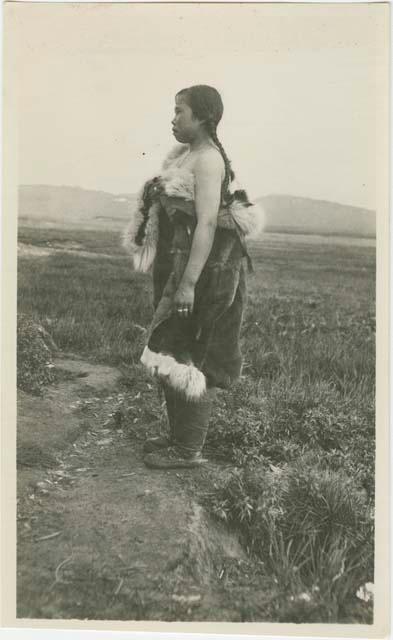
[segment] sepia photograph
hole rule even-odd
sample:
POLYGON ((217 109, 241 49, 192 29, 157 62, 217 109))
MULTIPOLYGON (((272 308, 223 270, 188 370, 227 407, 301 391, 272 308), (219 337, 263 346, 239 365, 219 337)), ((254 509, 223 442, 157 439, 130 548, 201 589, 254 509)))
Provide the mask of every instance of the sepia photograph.
POLYGON ((211 623, 318 624, 374 638, 377 605, 387 625, 387 590, 376 533, 385 531, 377 499, 387 500, 387 475, 376 453, 387 437, 387 405, 382 393, 387 377, 387 342, 377 351, 378 312, 387 315, 387 297, 378 294, 378 278, 385 278, 380 241, 388 235, 387 182, 389 5, 385 3, 12 3, 5 6, 7 114, 12 114, 7 157, 15 215, 5 206, 3 227, 15 249, 15 334, 16 422, 6 426, 15 439, 15 528, 15 620, 32 627, 61 621, 211 623))

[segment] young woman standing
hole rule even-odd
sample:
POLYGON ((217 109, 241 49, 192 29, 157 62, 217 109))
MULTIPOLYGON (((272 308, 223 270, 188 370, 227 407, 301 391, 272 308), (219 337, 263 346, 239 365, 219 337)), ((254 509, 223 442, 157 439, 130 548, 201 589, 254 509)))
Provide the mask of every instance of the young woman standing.
POLYGON ((179 143, 166 159, 160 174, 145 184, 140 195, 137 208, 125 237, 125 244, 132 252, 136 270, 146 271, 153 266, 154 303, 155 311, 141 361, 162 383, 165 395, 169 425, 168 436, 147 440, 144 448, 146 465, 155 468, 195 467, 203 462, 202 452, 217 386, 226 389, 239 377, 242 363, 239 339, 246 294, 244 258, 250 263, 245 243, 245 237, 258 235, 262 228, 263 214, 259 208, 251 204, 243 190, 231 191, 234 174, 224 149, 217 135, 217 127, 224 111, 220 94, 213 88, 205 85, 197 85, 182 90, 176 95, 173 134, 179 143))

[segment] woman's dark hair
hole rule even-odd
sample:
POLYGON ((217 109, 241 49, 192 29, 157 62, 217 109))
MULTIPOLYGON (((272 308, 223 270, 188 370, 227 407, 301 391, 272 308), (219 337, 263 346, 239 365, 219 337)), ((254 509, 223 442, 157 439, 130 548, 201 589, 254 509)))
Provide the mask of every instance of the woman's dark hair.
POLYGON ((207 130, 213 141, 217 146, 223 158, 225 165, 225 176, 222 190, 224 203, 229 203, 231 200, 229 189, 230 182, 234 179, 235 175, 231 167, 231 163, 217 135, 217 127, 222 117, 224 108, 220 94, 216 89, 207 85, 195 85, 190 87, 183 89, 177 93, 177 96, 183 96, 191 109, 195 117, 204 122, 207 130))

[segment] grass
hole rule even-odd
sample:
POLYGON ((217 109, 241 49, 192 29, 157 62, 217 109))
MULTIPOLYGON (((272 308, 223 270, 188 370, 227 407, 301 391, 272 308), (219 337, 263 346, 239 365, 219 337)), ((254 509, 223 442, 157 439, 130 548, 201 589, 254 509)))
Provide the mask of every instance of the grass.
POLYGON ((262 465, 234 470, 227 481, 210 496, 210 508, 218 517, 241 531, 243 542, 249 553, 264 561, 266 571, 280 587, 276 605, 277 619, 287 616, 286 605, 290 601, 292 611, 297 600, 308 605, 307 621, 347 621, 352 612, 355 586, 373 579, 373 529, 372 506, 365 492, 359 489, 356 482, 341 470, 332 471, 325 462, 307 454, 290 465, 271 469, 262 465))
MULTIPOLYGON (((231 463, 234 471, 223 478, 204 500, 213 514, 239 532, 251 556, 261 562, 267 575, 273 576, 278 592, 271 620, 298 622, 372 622, 372 605, 355 599, 356 589, 373 578, 374 432, 375 390, 375 249, 370 246, 307 243, 302 239, 267 237, 263 242, 251 246, 256 274, 249 279, 249 299, 242 335, 244 370, 241 380, 230 392, 220 393, 206 447, 210 458, 231 463)), ((118 250, 116 233, 20 229, 20 240, 32 244, 67 241, 82 243, 84 250, 117 254, 110 258, 84 258, 64 253, 45 258, 19 259, 19 312, 28 316, 47 330, 60 349, 123 368, 130 385, 138 386, 148 380, 138 363, 145 333, 152 311, 150 277, 132 273, 128 259, 118 250)), ((147 419, 161 414, 158 399, 145 408, 147 419)))
POLYGON ((120 234, 118 231, 112 231, 98 232, 93 230, 83 229, 76 231, 72 229, 42 228, 37 228, 25 226, 20 226, 18 230, 18 241, 26 244, 30 244, 36 247, 51 248, 61 248, 62 244, 66 249, 68 243, 76 243, 82 246, 84 251, 96 253, 111 254, 115 255, 123 253, 119 242, 120 234))
MULTIPOLYGON (((128 259, 108 258, 86 258, 66 253, 34 259, 34 269, 31 269, 31 257, 19 258, 18 309, 40 323, 50 334, 60 349, 81 354, 92 359, 116 365, 136 363, 139 359, 144 332, 152 311, 149 276, 139 277, 133 273, 128 259)), ((102 248, 108 249, 108 233, 88 231, 88 247, 98 254, 102 248)), ((21 230, 18 238, 29 238, 29 243, 38 246, 42 237, 42 230, 21 230)), ((84 235, 70 231, 64 237, 64 241, 84 242, 84 235)), ((61 241, 62 233, 53 229, 52 240, 61 241)), ((119 235, 114 234, 119 245, 119 235)))

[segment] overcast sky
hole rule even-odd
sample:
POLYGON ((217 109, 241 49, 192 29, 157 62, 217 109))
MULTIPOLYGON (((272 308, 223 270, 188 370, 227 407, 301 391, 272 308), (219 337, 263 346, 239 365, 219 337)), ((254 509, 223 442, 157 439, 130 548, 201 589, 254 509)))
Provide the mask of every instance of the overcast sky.
POLYGON ((377 85, 383 16, 379 4, 345 5, 261 5, 207 4, 202 5, 112 4, 15 4, 13 20, 18 56, 19 183, 70 185, 119 193, 136 191, 144 179, 155 173, 173 143, 170 122, 173 115, 174 95, 182 87, 202 83, 214 85, 223 95, 225 114, 218 132, 237 174, 253 196, 281 193, 339 201, 343 203, 375 208, 376 159, 375 154, 377 85))

